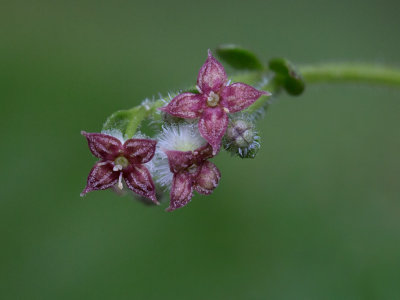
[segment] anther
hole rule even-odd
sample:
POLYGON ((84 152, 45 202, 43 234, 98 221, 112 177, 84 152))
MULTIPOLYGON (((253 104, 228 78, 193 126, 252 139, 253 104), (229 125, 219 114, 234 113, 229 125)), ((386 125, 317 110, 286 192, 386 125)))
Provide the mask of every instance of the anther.
POLYGON ((123 189, 122 178, 122 171, 119 176, 118 187, 121 191, 123 189))
POLYGON ((212 91, 211 91, 207 99, 207 102, 208 106, 213 107, 217 106, 220 100, 220 99, 219 95, 215 93, 212 91))

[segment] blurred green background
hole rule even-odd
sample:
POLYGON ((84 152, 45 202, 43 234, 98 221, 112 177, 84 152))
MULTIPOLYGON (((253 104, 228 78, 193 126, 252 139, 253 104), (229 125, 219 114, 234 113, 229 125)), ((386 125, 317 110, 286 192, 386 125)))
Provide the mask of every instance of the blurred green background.
POLYGON ((236 43, 252 49, 266 60, 276 56, 285 56, 298 63, 347 61, 400 64, 399 1, 182 1, 8 1, 2 0, 0 14, 0 155, 2 159, 0 178, 0 299, 400 299, 400 103, 399 90, 358 85, 311 85, 300 98, 280 97, 259 125, 264 145, 255 160, 234 159, 225 153, 214 160, 222 172, 222 182, 211 197, 196 196, 187 207, 168 214, 162 208, 145 206, 129 197, 119 198, 111 192, 93 192, 83 199, 79 196, 94 161, 79 130, 99 131, 107 116, 117 110, 132 107, 144 99, 193 84, 209 49, 223 43, 236 43))

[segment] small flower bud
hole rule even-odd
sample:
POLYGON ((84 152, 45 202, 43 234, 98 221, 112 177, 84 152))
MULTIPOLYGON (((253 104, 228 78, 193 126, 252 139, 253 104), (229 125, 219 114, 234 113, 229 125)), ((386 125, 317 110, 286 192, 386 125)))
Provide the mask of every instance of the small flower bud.
POLYGON ((224 138, 224 146, 226 150, 234 154, 238 155, 242 158, 254 158, 260 147, 259 138, 253 124, 250 120, 241 119, 235 119, 230 121, 226 134, 224 138))

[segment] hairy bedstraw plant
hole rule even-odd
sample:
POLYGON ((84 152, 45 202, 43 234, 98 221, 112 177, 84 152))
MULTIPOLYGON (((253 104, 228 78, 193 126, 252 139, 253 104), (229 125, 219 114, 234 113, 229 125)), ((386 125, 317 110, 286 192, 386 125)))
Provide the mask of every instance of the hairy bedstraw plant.
POLYGON ((120 194, 127 190, 132 191, 140 199, 155 204, 159 204, 158 197, 168 191, 171 199, 167 212, 185 206, 192 198, 194 191, 206 195, 210 195, 220 182, 221 174, 216 165, 209 160, 215 157, 222 149, 243 159, 255 158, 261 146, 261 139, 257 131, 256 122, 263 117, 268 106, 282 91, 297 97, 303 93, 307 84, 338 81, 390 85, 400 87, 400 70, 377 65, 361 64, 326 64, 311 66, 295 66, 284 58, 271 59, 266 66, 252 52, 234 45, 225 45, 216 49, 216 54, 238 72, 229 77, 221 63, 215 59, 210 49, 206 60, 199 72, 196 84, 190 89, 169 94, 156 100, 146 99, 139 105, 129 109, 115 112, 104 123, 101 133, 89 133, 82 131, 88 142, 90 152, 99 159, 90 172, 82 196, 91 191, 112 188, 120 194), (151 131, 151 136, 144 135, 143 131, 151 131))

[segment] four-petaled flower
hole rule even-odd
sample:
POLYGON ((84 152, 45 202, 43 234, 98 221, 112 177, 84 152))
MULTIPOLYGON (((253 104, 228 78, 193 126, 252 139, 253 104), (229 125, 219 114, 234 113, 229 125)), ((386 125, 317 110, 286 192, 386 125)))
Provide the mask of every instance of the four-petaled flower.
POLYGON ((172 211, 186 205, 191 199, 193 195, 193 190, 206 195, 211 194, 218 184, 221 176, 220 172, 216 166, 206 159, 213 157, 211 145, 207 144, 192 151, 187 151, 165 150, 164 151, 168 158, 170 170, 173 174, 173 178, 170 196, 170 205, 167 209, 167 211, 172 211))
POLYGON ((128 139, 123 143, 118 139, 110 135, 97 133, 87 133, 83 131, 81 132, 87 139, 90 150, 94 156, 100 159, 91 170, 87 180, 87 184, 81 195, 82 196, 91 191, 96 190, 104 190, 118 184, 119 189, 123 189, 122 178, 123 178, 128 188, 140 195, 151 199, 154 203, 158 204, 156 197, 154 184, 151 176, 148 170, 144 164, 148 162, 153 158, 156 147, 156 141, 148 139, 128 139))
POLYGON ((228 85, 226 72, 223 66, 214 58, 209 49, 207 60, 201 68, 198 75, 197 84, 197 88, 200 94, 188 93, 183 93, 173 98, 169 104, 161 109, 165 112, 177 117, 188 119, 200 118, 198 124, 199 132, 208 142, 212 147, 214 156, 218 151, 221 144, 221 140, 225 133, 228 125, 228 113, 234 113, 242 110, 248 107, 256 101, 261 95, 270 95, 270 93, 264 91, 260 91, 244 83, 235 83, 228 85))

